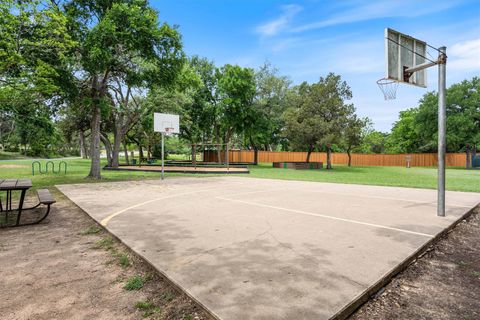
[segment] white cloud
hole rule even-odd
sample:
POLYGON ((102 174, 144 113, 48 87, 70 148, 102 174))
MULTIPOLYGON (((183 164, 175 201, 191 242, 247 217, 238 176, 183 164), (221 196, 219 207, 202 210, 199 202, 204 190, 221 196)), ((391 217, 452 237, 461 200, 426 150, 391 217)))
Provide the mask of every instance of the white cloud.
POLYGON ((354 2, 350 8, 344 11, 323 20, 305 24, 291 29, 292 32, 302 32, 326 27, 336 25, 364 21, 381 18, 394 17, 416 17, 440 11, 442 11, 457 5, 456 1, 435 0, 425 1, 412 0, 394 1, 389 1, 382 0, 362 5, 358 5, 359 2, 354 2))
POLYGON ((294 16, 298 14, 302 9, 302 7, 298 5, 293 4, 289 5, 282 6, 282 14, 277 18, 255 28, 255 31, 263 36, 272 36, 285 29, 290 23, 294 16))
POLYGON ((465 41, 454 44, 451 48, 447 48, 447 57, 448 55, 447 67, 448 69, 457 70, 470 70, 468 71, 480 70, 480 38, 476 39, 465 41))

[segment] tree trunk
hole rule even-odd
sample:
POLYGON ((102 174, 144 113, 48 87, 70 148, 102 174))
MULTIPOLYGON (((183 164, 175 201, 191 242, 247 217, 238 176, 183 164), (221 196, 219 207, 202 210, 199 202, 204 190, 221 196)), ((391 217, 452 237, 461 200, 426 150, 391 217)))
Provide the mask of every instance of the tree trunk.
POLYGON ((127 165, 131 164, 129 162, 129 157, 128 152, 127 145, 124 139, 123 144, 123 146, 125 157, 126 166, 127 165))
POLYGON ((227 153, 229 153, 229 149, 228 145, 232 135, 232 129, 228 129, 225 136, 225 142, 224 140, 225 148, 224 159, 221 159, 225 161, 221 163, 227 163, 227 157, 231 156, 227 153))
POLYGON ((101 141, 102 141, 105 147, 107 159, 107 166, 111 167, 112 165, 112 146, 107 136, 100 134, 101 141))
POLYGON ((216 138, 216 142, 218 145, 216 146, 217 150, 217 161, 218 163, 222 163, 221 151, 222 147, 220 144, 221 144, 220 137, 220 130, 218 126, 215 129, 216 138))
POLYGON ((350 147, 348 148, 347 149, 348 163, 348 167, 351 167, 351 149, 350 147))
POLYGON ((114 141, 112 151, 112 167, 117 168, 118 168, 119 164, 119 156, 121 145, 121 143, 124 137, 122 125, 122 121, 120 116, 120 120, 116 121, 114 132, 114 141))
POLYGON ((311 146, 310 146, 307 152, 307 156, 306 161, 308 163, 310 162, 310 158, 311 154, 312 153, 314 148, 311 146))
POLYGON ((331 162, 331 148, 329 147, 327 147, 327 165, 326 169, 332 169, 331 162))
POLYGON ((191 150, 192 164, 195 165, 196 165, 196 145, 194 144, 191 145, 191 150))
POLYGON ((137 144, 137 145, 139 152, 139 158, 140 160, 144 158, 143 148, 141 144, 137 144))
POLYGON ((81 131, 79 133, 79 140, 80 156, 82 159, 86 159, 87 156, 85 150, 85 140, 84 133, 85 132, 81 131))
POLYGON ((253 148, 254 152, 254 158, 253 163, 254 165, 258 165, 258 148, 254 142, 253 144, 253 141, 251 137, 250 138, 250 143, 253 148))
POLYGON ((88 178, 95 179, 101 179, 100 156, 100 128, 101 112, 99 106, 95 106, 93 111, 93 115, 91 125, 91 144, 90 148, 91 156, 90 154, 91 160, 91 166, 88 178))

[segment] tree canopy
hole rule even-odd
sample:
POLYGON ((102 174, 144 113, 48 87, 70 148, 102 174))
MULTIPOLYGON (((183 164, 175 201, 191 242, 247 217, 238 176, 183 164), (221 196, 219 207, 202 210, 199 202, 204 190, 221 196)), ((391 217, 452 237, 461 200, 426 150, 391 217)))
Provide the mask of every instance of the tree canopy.
MULTIPOLYGON (((331 152, 345 152, 388 153, 437 152, 437 93, 427 92, 416 106, 401 111, 390 132, 377 132, 369 119, 360 117, 352 103, 352 90, 339 74, 329 73, 314 83, 303 82, 295 86, 268 61, 256 69, 231 64, 219 65, 207 58, 184 54, 181 34, 176 27, 160 20, 159 13, 150 6, 147 0, 110 0, 106 1, 78 0, 51 1, 31 0, 24 1, 4 0, 0 5, 0 148, 36 156, 47 156, 78 154, 92 159, 90 178, 100 178, 100 152, 105 151, 110 166, 119 166, 121 150, 128 164, 128 150, 137 149, 142 157, 151 157, 158 151, 159 135, 153 132, 153 112, 177 113, 181 116, 180 135, 170 143, 177 150, 190 150, 192 158, 196 156, 193 145, 212 143, 238 149, 254 150, 256 163, 259 150, 308 151, 307 162, 313 151, 327 151, 327 168, 331 168, 331 152)), ((463 152, 467 145, 480 145, 480 78, 475 77, 447 88, 447 152, 463 152)), ((222 146, 217 157, 221 159, 222 146)))

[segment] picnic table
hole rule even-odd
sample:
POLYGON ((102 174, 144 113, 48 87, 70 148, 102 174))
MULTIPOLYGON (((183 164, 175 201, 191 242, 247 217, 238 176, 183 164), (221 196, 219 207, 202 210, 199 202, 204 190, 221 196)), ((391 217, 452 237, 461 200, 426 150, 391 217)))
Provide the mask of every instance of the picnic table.
POLYGON ((26 210, 30 210, 36 208, 42 204, 48 206, 47 210, 43 217, 36 221, 28 223, 22 224, 23 225, 39 223, 41 221, 46 218, 50 210, 50 205, 56 202, 55 201, 48 190, 46 189, 37 190, 38 200, 39 198, 39 203, 32 207, 28 208, 24 208, 25 197, 27 190, 32 187, 32 181, 29 179, 0 179, 0 193, 5 191, 6 197, 5 205, 3 207, 0 194, 0 213, 5 213, 5 221, 8 226, 8 214, 14 211, 17 211, 17 216, 15 226, 21 225, 20 222, 22 211, 26 210), (12 208, 12 194, 15 190, 20 192, 20 196, 17 208, 12 208))
POLYGON ((152 157, 153 158, 149 158, 143 157, 144 158, 140 158, 140 165, 141 163, 145 163, 145 162, 149 164, 151 164, 155 163, 157 159, 152 157))

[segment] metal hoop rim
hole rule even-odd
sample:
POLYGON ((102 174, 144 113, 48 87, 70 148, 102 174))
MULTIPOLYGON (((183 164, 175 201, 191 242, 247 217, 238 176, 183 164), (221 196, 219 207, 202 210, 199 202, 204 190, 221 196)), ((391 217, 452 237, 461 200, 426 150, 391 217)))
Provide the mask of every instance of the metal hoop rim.
POLYGON ((377 84, 380 85, 387 85, 396 83, 399 84, 399 81, 392 79, 384 77, 376 81, 377 84))

